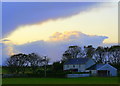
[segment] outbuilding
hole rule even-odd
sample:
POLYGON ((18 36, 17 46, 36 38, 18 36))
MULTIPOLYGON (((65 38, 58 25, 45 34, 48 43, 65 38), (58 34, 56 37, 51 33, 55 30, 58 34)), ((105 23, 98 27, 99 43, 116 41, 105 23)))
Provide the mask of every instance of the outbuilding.
POLYGON ((99 76, 117 76, 117 69, 109 64, 96 64, 92 66, 91 67, 86 69, 87 71, 88 69, 91 73, 91 75, 96 76, 96 75, 99 76))

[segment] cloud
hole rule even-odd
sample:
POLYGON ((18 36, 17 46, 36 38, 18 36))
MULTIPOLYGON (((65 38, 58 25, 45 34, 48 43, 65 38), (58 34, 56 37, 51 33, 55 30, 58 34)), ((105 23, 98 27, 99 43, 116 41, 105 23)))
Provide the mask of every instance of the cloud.
POLYGON ((0 65, 3 64, 5 65, 7 63, 5 63, 7 58, 8 58, 12 55, 19 53, 15 48, 15 45, 14 44, 6 43, 0 43, 0 65))
POLYGON ((55 41, 59 42, 57 41, 62 42, 60 41, 65 42, 72 42, 74 45, 74 42, 80 43, 82 45, 88 45, 92 44, 92 45, 96 46, 100 44, 105 40, 103 39, 107 39, 109 37, 103 36, 98 36, 92 35, 88 35, 78 31, 68 31, 70 32, 67 31, 63 33, 57 32, 55 33, 51 36, 50 37, 49 41, 55 42, 55 41))
POLYGON ((7 39, 3 39, 5 40, 1 40, 4 41, 11 41, 7 39))
POLYGON ((52 36, 51 35, 49 40, 52 41, 57 41, 70 40, 68 39, 72 40, 70 39, 76 39, 78 37, 84 35, 80 32, 74 31, 67 32, 67 31, 63 33, 58 32, 54 33, 52 36), (82 34, 83 35, 81 35, 81 34, 82 34))
POLYGON ((105 39, 109 38, 105 36, 89 35, 88 35, 78 31, 67 31, 62 33, 58 32, 54 33, 52 36, 50 36, 48 41, 42 41, 44 40, 29 43, 21 45, 13 45, 13 48, 17 51, 19 52, 17 53, 27 53, 25 54, 33 53, 33 52, 43 56, 48 56, 51 60, 51 62, 57 61, 61 60, 62 56, 62 55, 64 52, 68 47, 69 46, 74 45, 83 46, 81 47, 88 45, 93 45, 95 47, 101 45, 105 39))
POLYGON ((82 46, 86 45, 90 45, 97 46, 101 44, 102 44, 105 39, 109 39, 108 38, 107 36, 102 36, 92 35, 88 35, 83 33, 79 31, 67 31, 62 33, 58 32, 54 33, 52 36, 51 35, 48 41, 53 42, 57 42, 55 43, 59 42, 60 43, 61 42, 62 43, 78 45, 82 46))
POLYGON ((7 54, 8 52, 6 48, 8 47, 6 44, 2 43, 0 43, 1 48, 0 46, 1 53, 0 58, 1 59, 3 60, 0 60, 0 63, 5 65, 6 59, 10 56, 7 54))
POLYGON ((39 54, 40 55, 46 55, 51 58, 52 63, 54 61, 60 60, 62 56, 62 53, 66 50, 68 46, 73 45, 83 46, 86 45, 95 45, 93 46, 103 45, 105 42, 108 43, 116 42, 118 36, 117 33, 118 33, 116 28, 118 26, 116 22, 117 21, 116 14, 116 8, 114 8, 114 5, 112 8, 107 6, 108 7, 104 7, 104 6, 98 9, 95 8, 87 12, 78 13, 78 14, 64 18, 57 18, 56 20, 52 19, 47 21, 40 22, 33 24, 29 24, 20 26, 15 29, 12 33, 2 39, 5 40, 4 42, 4 54, 3 52, 4 62, 6 57, 10 57, 7 54, 11 55, 17 53, 30 53, 34 52, 39 54), (109 20, 109 24, 108 22, 109 20))
POLYGON ((3 7, 2 5, 3 13, 2 11, 3 15, 3 22, 2 20, 3 28, 2 26, 3 30, 3 35, 4 37, 10 33, 14 30, 15 30, 17 26, 29 24, 34 24, 34 23, 46 21, 52 19, 54 20, 59 18, 63 18, 63 19, 67 17, 68 17, 84 12, 86 12, 94 8, 98 7, 103 3, 94 2, 90 3, 92 2, 78 2, 80 3, 76 2, 52 2, 48 3, 44 2, 28 3, 23 2, 21 3, 16 2, 12 3, 13 2, 9 3, 10 2, 6 3, 2 3, 3 7), (9 16, 8 14, 9 12, 9 16))
POLYGON ((95 8, 86 12, 79 13, 75 15, 67 17, 68 18, 60 18, 62 17, 55 19, 57 20, 51 19, 46 21, 40 22, 33 24, 29 24, 20 26, 15 29, 12 33, 5 37, 3 38, 10 40, 11 40, 12 43, 19 45, 31 42, 33 42, 41 40, 48 41, 49 37, 50 36, 56 32, 58 32, 62 33, 66 31, 80 31, 86 34, 93 35, 104 35, 109 37, 109 39, 107 39, 103 42, 108 43, 116 42, 118 41, 117 30, 117 22, 116 7, 112 6, 112 7, 105 5, 102 6, 104 7, 96 8, 95 8))

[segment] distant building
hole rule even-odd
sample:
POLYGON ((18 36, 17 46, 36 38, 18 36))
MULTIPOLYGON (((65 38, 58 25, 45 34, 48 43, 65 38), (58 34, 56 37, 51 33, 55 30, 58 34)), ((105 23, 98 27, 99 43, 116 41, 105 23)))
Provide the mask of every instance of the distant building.
POLYGON ((117 69, 114 67, 108 64, 96 64, 94 60, 89 58, 75 58, 73 59, 69 59, 64 63, 63 68, 64 71, 69 71, 80 72, 84 72, 85 74, 85 72, 92 76, 117 76, 117 69))
POLYGON ((96 64, 87 69, 85 70, 90 70, 91 71, 91 75, 96 76, 96 75, 101 76, 117 76, 117 69, 109 64, 96 64))

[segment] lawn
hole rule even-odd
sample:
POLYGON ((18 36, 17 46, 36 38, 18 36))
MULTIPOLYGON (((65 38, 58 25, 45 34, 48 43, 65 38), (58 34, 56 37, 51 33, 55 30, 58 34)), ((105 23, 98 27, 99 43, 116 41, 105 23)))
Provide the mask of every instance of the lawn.
POLYGON ((117 77, 83 77, 79 78, 3 78, 2 83, 5 84, 118 84, 119 82, 119 78, 117 77))

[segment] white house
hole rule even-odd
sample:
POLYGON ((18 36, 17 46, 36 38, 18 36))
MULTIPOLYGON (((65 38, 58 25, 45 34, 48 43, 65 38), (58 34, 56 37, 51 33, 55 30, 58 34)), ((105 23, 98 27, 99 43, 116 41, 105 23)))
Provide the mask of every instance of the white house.
POLYGON ((68 71, 69 70, 77 72, 89 72, 90 75, 95 76, 117 76, 117 69, 112 66, 108 64, 96 64, 93 59, 87 58, 76 58, 72 59, 69 59, 64 63, 63 68, 64 71, 68 71))
POLYGON ((88 68, 95 64, 95 63, 92 59, 88 58, 77 58, 73 59, 70 59, 64 63, 63 69, 66 70, 70 70, 78 72, 85 72, 87 68, 88 68))

